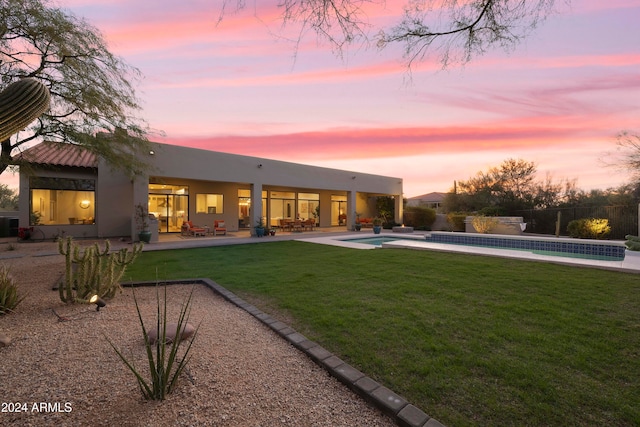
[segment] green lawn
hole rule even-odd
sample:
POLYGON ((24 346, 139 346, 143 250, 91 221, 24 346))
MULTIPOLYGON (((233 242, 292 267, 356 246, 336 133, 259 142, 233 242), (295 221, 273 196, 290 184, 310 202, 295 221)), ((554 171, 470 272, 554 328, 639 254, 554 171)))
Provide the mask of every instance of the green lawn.
POLYGON ((178 279, 208 277, 291 326, 394 391, 446 425, 536 425, 640 425, 640 275, 497 258, 408 250, 356 250, 299 242, 270 243, 152 252, 145 252, 127 272, 125 280, 178 279))

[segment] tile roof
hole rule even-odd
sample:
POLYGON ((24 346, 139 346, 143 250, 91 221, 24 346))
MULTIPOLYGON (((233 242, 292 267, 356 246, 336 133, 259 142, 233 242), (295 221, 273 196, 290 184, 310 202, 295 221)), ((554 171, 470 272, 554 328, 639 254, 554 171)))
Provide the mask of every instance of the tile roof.
POLYGON ((439 202, 443 201, 446 195, 446 193, 438 192, 433 192, 426 194, 417 196, 407 199, 410 200, 417 200, 433 202, 439 202))
POLYGON ((98 162, 95 154, 90 152, 84 148, 74 144, 45 141, 22 152, 21 156, 21 160, 35 164, 44 165, 97 168, 98 162))

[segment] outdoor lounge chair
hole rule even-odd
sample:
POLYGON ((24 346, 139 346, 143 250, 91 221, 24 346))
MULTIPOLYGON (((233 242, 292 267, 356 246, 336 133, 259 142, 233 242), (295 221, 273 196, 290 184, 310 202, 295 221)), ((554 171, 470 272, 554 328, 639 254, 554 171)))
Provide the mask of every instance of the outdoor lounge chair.
POLYGON ((195 236, 193 237, 202 236, 206 236, 207 232, 207 228, 203 228, 196 225, 193 225, 192 221, 184 221, 181 230, 181 234, 184 236, 195 236))
POLYGON ((226 235, 226 228, 225 221, 223 220, 215 220, 214 223, 214 236, 215 236, 219 235, 217 234, 226 235))

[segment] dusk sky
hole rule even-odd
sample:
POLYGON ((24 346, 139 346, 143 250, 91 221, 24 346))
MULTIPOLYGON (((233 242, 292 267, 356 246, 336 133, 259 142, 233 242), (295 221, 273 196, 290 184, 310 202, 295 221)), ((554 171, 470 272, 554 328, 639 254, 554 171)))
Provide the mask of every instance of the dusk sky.
MULTIPOLYGON (((167 137, 152 136, 152 140, 179 145, 404 178, 405 198, 435 191, 447 192, 456 180, 463 180, 513 157, 536 162, 540 179, 550 172, 555 180, 576 178, 578 189, 615 187, 628 181, 629 174, 604 165, 608 153, 616 150, 616 135, 623 130, 640 133, 640 0, 573 0, 570 5, 558 0, 555 13, 509 55, 497 49, 463 66, 454 65, 443 71, 434 56, 414 65, 409 83, 400 45, 379 52, 375 47, 349 50, 342 59, 333 54, 329 45, 317 45, 315 35, 309 34, 296 49, 293 43, 273 35, 281 30, 274 1, 248 2, 248 10, 227 17, 216 26, 221 0, 58 0, 60 4, 101 30, 111 50, 145 75, 138 92, 144 108, 141 115, 153 129, 162 130, 167 137)), ((369 19, 374 23, 399 21, 400 9, 373 8, 369 19)))

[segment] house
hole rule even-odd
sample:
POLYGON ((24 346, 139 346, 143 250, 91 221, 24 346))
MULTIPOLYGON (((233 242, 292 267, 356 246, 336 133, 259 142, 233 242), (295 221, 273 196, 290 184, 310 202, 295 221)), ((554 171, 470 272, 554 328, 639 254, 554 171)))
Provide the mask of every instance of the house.
POLYGON ((355 223, 355 212, 368 217, 375 215, 375 199, 378 195, 395 197, 395 221, 401 223, 403 180, 399 178, 304 165, 288 162, 157 143, 152 143, 147 159, 150 166, 146 174, 132 178, 114 169, 103 160, 79 146, 52 142, 43 142, 24 151, 21 158, 30 164, 29 172, 20 172, 20 227, 37 226, 48 239, 62 234, 80 237, 96 237, 100 238, 137 236, 134 212, 136 204, 144 204, 158 220, 158 233, 180 233, 183 222, 190 220, 194 224, 212 227, 215 220, 224 220, 228 231, 251 229, 262 219, 268 227, 277 227, 282 219, 301 218, 314 218, 319 227, 344 226, 351 230, 355 223))
POLYGON ((407 199, 407 206, 418 206, 430 208, 434 209, 438 212, 440 212, 446 193, 436 192, 426 194, 422 195, 413 197, 407 199))

